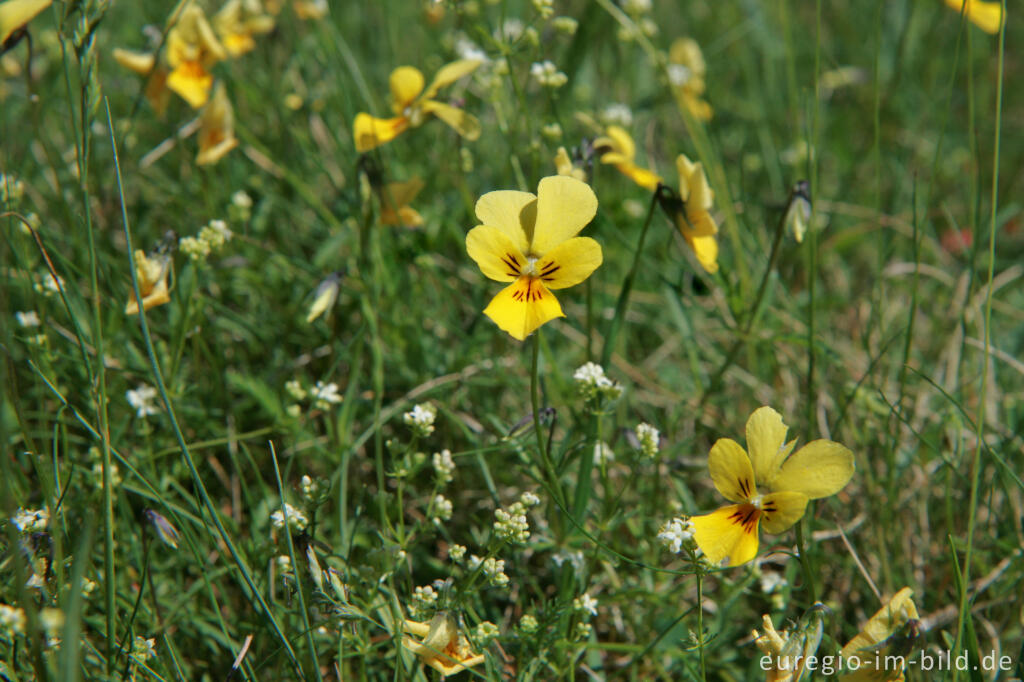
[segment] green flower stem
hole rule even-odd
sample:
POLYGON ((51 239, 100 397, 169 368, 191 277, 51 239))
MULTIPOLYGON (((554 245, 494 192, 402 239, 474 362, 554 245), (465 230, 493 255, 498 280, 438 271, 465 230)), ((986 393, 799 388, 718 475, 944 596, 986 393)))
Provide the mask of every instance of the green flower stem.
POLYGON ((549 479, 552 493, 560 506, 565 507, 565 502, 559 482, 558 476, 545 446, 543 432, 540 421, 539 371, 538 367, 540 344, 540 329, 533 334, 532 345, 531 382, 531 400, 533 416, 533 423, 539 456, 545 473, 549 479))
POLYGON ((706 669, 705 644, 703 618, 703 590, 704 572, 700 571, 696 574, 697 586, 697 616, 698 646, 699 662, 701 674, 701 680, 705 682, 707 678, 706 669))
POLYGON ((640 258, 657 203, 659 193, 655 191, 652 195, 648 212, 642 227, 630 270, 624 280, 616 306, 615 313, 603 347, 601 365, 608 366, 626 310, 639 267, 640 258))
POLYGON ((797 523, 795 528, 796 532, 797 550, 806 587, 809 593, 809 600, 812 604, 818 601, 815 579, 815 574, 812 569, 809 558, 807 554, 803 531, 804 525, 803 518, 797 523))

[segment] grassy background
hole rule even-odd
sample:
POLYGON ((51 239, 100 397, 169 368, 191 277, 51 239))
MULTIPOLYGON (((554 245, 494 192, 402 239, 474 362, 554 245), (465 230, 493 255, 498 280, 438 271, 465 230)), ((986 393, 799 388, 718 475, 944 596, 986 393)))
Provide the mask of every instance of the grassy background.
MULTIPOLYGON (((180 99, 159 119, 141 97, 141 81, 110 58, 114 46, 142 48, 144 24, 163 26, 169 9, 150 4, 58 3, 32 23, 32 79, 24 77, 25 44, 7 54, 0 89, 0 171, 25 187, 1 209, 38 217, 38 244, 13 215, 3 218, 2 511, 9 519, 19 507, 51 510, 49 533, 24 541, 9 522, 0 541, 0 602, 26 609, 29 637, 0 631, 0 670, 11 679, 224 679, 246 635, 254 634, 241 679, 431 679, 400 646, 394 620, 407 613, 414 587, 456 576, 440 601, 471 629, 486 619, 502 630, 475 673, 490 678, 700 679, 757 679, 759 654, 749 634, 763 615, 796 620, 817 596, 831 608, 822 653, 846 643, 887 596, 910 585, 928 631, 925 646, 1010 655, 1021 677, 1022 484, 1024 304, 1020 207, 1024 99, 1017 88, 998 88, 1021 80, 1021 60, 939 2, 797 2, 655 3, 657 34, 638 42, 619 38, 629 17, 603 1, 555 3, 557 12, 580 20, 575 37, 555 32, 528 3, 445 3, 445 17, 431 24, 420 2, 340 3, 321 21, 301 22, 286 8, 252 53, 214 67, 234 103, 240 147, 212 168, 195 166, 195 140, 182 140, 148 167, 141 159, 195 116, 180 99), (576 395, 572 371, 601 353, 651 196, 606 165, 593 171, 600 212, 586 233, 602 243, 606 263, 585 283, 559 296, 568 318, 546 325, 539 338, 542 403, 557 410, 552 449, 562 489, 585 496, 578 526, 554 505, 530 435, 506 439, 510 427, 530 412, 530 346, 507 337, 480 313, 499 286, 484 279, 463 248, 477 196, 494 189, 531 189, 554 170, 554 150, 595 134, 575 117, 619 102, 631 107, 640 160, 675 185, 674 157, 684 152, 708 168, 722 231, 719 274, 705 275, 663 215, 655 214, 608 374, 627 390, 607 412, 594 416, 576 395), (762 537, 763 564, 715 573, 699 587, 687 564, 664 552, 654 536, 670 516, 711 510, 721 502, 707 475, 707 451, 719 436, 740 438, 748 414, 763 403, 776 407, 801 442, 828 436, 856 452, 858 472, 844 492, 815 504, 803 523, 808 575, 792 555, 794 533, 762 537), (445 91, 482 120, 483 135, 469 144, 435 120, 368 155, 388 181, 422 177, 427 186, 412 204, 426 219, 420 230, 381 226, 350 139, 356 112, 388 114, 387 77, 401 63, 432 72, 451 59, 458 31, 512 68, 492 85, 479 75, 445 91), (147 312, 148 332, 173 411, 138 419, 124 392, 156 381, 140 320, 122 314, 132 285, 111 137, 118 145, 125 211, 135 247, 151 251, 169 230, 186 237, 214 218, 228 219, 236 238, 202 264, 175 253, 172 302, 147 312), (703 47, 714 119, 703 125, 681 112, 652 56, 686 34, 703 47), (290 544, 268 518, 279 506, 283 497, 298 506, 303 474, 329 484, 308 536, 294 538, 300 590, 271 569, 290 544), (800 245, 787 236, 770 264, 772 239, 793 182, 810 179, 818 225, 800 245), (494 509, 510 505, 524 489, 541 495, 527 546, 502 546, 490 536, 494 509), (446 558, 452 543, 505 559, 509 588, 485 588, 446 558), (450 448, 460 466, 444 493, 455 505, 451 521, 431 523, 431 453, 450 448), (285 382, 337 382, 343 403, 290 416, 285 382), (348 587, 348 604, 314 589, 302 551, 310 539, 348 587), (656 463, 640 459, 623 434, 641 420, 660 427, 666 441, 656 463), (328 319, 303 321, 318 282, 344 269, 339 300, 328 319), (425 400, 439 409, 435 433, 415 439, 400 415, 425 400), (570 78, 552 94, 529 80, 530 63, 551 58, 570 78), (600 601, 590 636, 578 641, 571 601, 586 591, 600 601), (500 44, 491 36, 510 17, 536 27, 544 40, 500 44), (146 508, 170 518, 183 535, 178 551, 154 541, 146 508), (617 459, 582 482, 576 474, 598 439, 609 442, 617 459), (66 301, 32 286, 46 270, 45 252, 64 281, 66 301), (66 621, 48 646, 36 615, 45 606, 62 608, 66 621), (134 636, 156 638, 156 656, 142 667, 125 657, 134 636), (829 91, 823 73, 855 67, 855 83, 829 91), (779 594, 765 594, 756 578, 768 569, 786 576, 779 594), (253 197, 251 217, 241 221, 230 201, 238 189, 253 197), (13 313, 37 310, 43 326, 23 329, 13 313), (99 474, 107 443, 120 480, 99 474), (516 627, 524 613, 542 622, 536 635, 516 627), (540 131, 556 121, 565 135, 553 142, 540 131), (42 590, 24 587, 32 569, 45 580, 42 590), (83 577, 98 587, 81 599, 83 577), (96 27, 84 42, 81 21, 96 27)), ((1024 37, 1012 14, 1005 43, 1024 37)))

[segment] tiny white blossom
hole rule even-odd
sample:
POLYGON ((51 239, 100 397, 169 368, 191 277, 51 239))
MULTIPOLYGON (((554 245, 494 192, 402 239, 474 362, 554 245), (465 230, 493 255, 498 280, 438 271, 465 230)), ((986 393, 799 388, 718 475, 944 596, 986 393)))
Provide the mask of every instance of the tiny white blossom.
POLYGON ((525 543, 529 538, 529 525, 526 515, 522 511, 522 505, 517 509, 512 508, 508 511, 498 508, 495 512, 494 530, 498 536, 510 542, 525 543))
POLYGON ((490 621, 484 621, 479 624, 475 630, 475 638, 482 644, 498 636, 499 634, 499 627, 490 621))
POLYGON ((627 128, 631 126, 633 121, 632 111, 627 105, 619 103, 613 103, 604 108, 600 116, 602 121, 607 125, 618 125, 627 128))
POLYGON ((591 616, 597 616, 597 608, 598 601, 587 593, 585 593, 574 600, 573 605, 575 610, 588 613, 591 616))
POLYGON ((126 391, 126 398, 131 406, 136 410, 136 416, 142 418, 160 413, 154 402, 158 394, 156 388, 141 383, 136 389, 126 391))
POLYGON ((763 571, 760 577, 760 585, 761 589, 764 594, 771 594, 779 590, 789 583, 781 572, 773 571, 763 571))
POLYGON ((314 387, 309 391, 316 407, 320 409, 326 409, 332 404, 341 403, 342 397, 339 393, 339 388, 337 384, 333 382, 329 383, 318 381, 314 387))
POLYGON ((449 449, 445 449, 440 452, 434 453, 432 458, 434 470, 438 480, 442 483, 450 483, 453 479, 453 474, 456 466, 449 449))
POLYGON ((459 35, 455 41, 455 51, 461 59, 466 60, 480 61, 483 64, 490 62, 486 52, 470 39, 464 35, 459 35))
POLYGON ((47 527, 49 519, 49 513, 45 508, 36 510, 27 510, 19 508, 17 512, 11 519, 12 524, 23 534, 45 531, 47 527))
POLYGON ((452 546, 449 550, 449 556, 453 561, 457 562, 461 562, 465 555, 467 548, 463 545, 459 545, 457 544, 452 546))
POLYGON ((535 493, 528 491, 521 494, 519 502, 526 507, 532 507, 540 504, 541 500, 535 493))
POLYGON ((664 547, 673 553, 679 553, 684 543, 690 542, 693 538, 695 530, 691 520, 677 517, 665 523, 660 530, 657 537, 664 547))
POLYGON ((530 72, 532 77, 543 87, 555 89, 559 88, 566 84, 568 80, 567 75, 559 70, 553 62, 546 60, 547 61, 532 64, 530 72))
POLYGON ((179 239, 179 249, 189 257, 193 261, 203 261, 211 252, 211 247, 207 241, 191 236, 186 236, 179 239))
POLYGON ((19 325, 24 328, 38 327, 41 323, 37 311, 26 311, 24 312, 16 312, 15 316, 19 325))
POLYGON ((211 250, 217 250, 233 238, 233 233, 227 226, 226 222, 222 220, 211 220, 208 225, 203 227, 199 234, 200 240, 205 241, 209 246, 211 250))
POLYGON ((19 634, 23 632, 26 624, 26 618, 24 610, 0 603, 0 631, 7 633, 9 635, 19 634))
POLYGON ((603 368, 596 363, 588 362, 578 368, 574 373, 573 377, 576 382, 579 392, 588 400, 599 398, 616 399, 622 394, 622 386, 606 376, 603 368))
POLYGON ((432 505, 435 513, 434 518, 435 523, 451 519, 453 512, 453 503, 443 495, 439 494, 434 497, 432 505))
POLYGON ((675 87, 680 87, 684 86, 690 81, 693 76, 691 69, 686 66, 681 64, 672 63, 667 66, 667 72, 670 84, 675 87))
POLYGON ((660 434, 657 428, 647 423, 639 423, 636 428, 635 431, 641 453, 648 458, 652 458, 656 456, 659 450, 660 434))
POLYGON ((307 391, 302 386, 301 382, 296 378, 285 383, 285 391, 295 400, 304 400, 307 396, 307 391))
POLYGON ((434 430, 434 422, 436 418, 436 408, 432 405, 428 403, 415 405, 411 411, 404 413, 403 418, 404 423, 412 427, 414 432, 419 436, 424 437, 430 435, 434 430))
POLYGON ((599 442, 595 444, 593 454, 593 460, 596 465, 606 464, 615 460, 615 456, 610 446, 604 442, 599 442))
POLYGON ((251 208, 253 204, 253 201, 249 194, 243 190, 239 190, 233 193, 231 198, 232 204, 240 208, 251 208))
POLYGON ((274 527, 278 529, 283 529, 285 525, 285 512, 287 512, 287 521, 290 527, 294 530, 304 530, 308 525, 309 521, 304 512, 285 502, 285 510, 279 509, 272 513, 270 518, 274 527))
POLYGON ((130 654, 132 658, 139 662, 143 662, 156 657, 155 644, 155 639, 151 638, 144 638, 140 636, 136 636, 134 640, 130 654))
POLYGON ((503 39, 508 42, 515 42, 522 36, 525 29, 523 22, 515 18, 505 19, 505 21, 502 26, 495 34, 495 38, 499 40, 503 39))

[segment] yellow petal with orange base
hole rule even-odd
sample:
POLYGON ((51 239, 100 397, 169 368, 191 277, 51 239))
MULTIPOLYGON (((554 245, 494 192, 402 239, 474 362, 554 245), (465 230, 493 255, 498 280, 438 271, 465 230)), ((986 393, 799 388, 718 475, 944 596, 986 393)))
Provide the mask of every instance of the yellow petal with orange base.
POLYGON ((521 341, 542 325, 555 318, 564 316, 561 307, 554 295, 538 280, 526 277, 521 277, 494 297, 483 312, 497 324, 499 328, 521 341))
POLYGON ((694 540, 711 563, 717 564, 728 557, 730 566, 742 565, 755 557, 758 549, 758 510, 748 503, 724 507, 709 514, 689 518, 694 528, 694 540))
POLYGON ((356 117, 353 126, 354 141, 357 152, 363 153, 391 141, 408 128, 409 122, 407 118, 403 116, 387 119, 379 119, 364 113, 359 113, 356 117))
POLYGON ((756 481, 750 459, 741 446, 730 438, 721 438, 714 443, 709 454, 709 469, 711 478, 716 488, 726 499, 737 503, 748 502, 757 495, 756 481))
POLYGON ((187 61, 179 64, 167 76, 166 84, 169 89, 183 98, 189 105, 195 109, 201 108, 208 100, 214 77, 198 61, 187 61))
POLYGON ((483 225, 473 228, 466 236, 466 246, 468 255, 477 263, 484 275, 490 279, 501 282, 512 282, 518 279, 527 260, 515 243, 505 232, 489 225, 483 225))

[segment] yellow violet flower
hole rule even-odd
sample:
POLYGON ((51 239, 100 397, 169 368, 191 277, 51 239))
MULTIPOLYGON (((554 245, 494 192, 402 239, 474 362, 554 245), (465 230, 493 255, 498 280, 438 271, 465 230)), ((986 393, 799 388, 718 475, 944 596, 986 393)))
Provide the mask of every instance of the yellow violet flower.
POLYGON ((52 0, 7 0, 0 3, 0 46, 5 46, 5 44, 12 35, 52 4, 52 0))
POLYGON ((569 176, 586 183, 587 179, 586 171, 581 167, 575 165, 569 155, 565 147, 559 147, 556 154, 554 161, 558 175, 565 176, 569 176))
POLYGON ((215 163, 238 145, 233 128, 233 110, 223 83, 218 83, 213 95, 204 108, 200 117, 200 127, 198 135, 199 145, 199 151, 196 161, 197 165, 206 165, 215 163))
POLYGON ((519 191, 492 191, 480 197, 474 210, 482 224, 472 229, 466 237, 467 252, 489 279, 512 283, 495 296, 484 311, 499 327, 518 340, 522 340, 547 321, 564 315, 558 302, 550 290, 566 288, 582 282, 602 263, 602 249, 594 239, 575 236, 595 217, 598 204, 597 197, 587 184, 568 176, 549 176, 540 181, 537 195, 519 191))
POLYGON ((751 560, 758 553, 758 525, 763 522, 764 530, 773 534, 784 532, 802 518, 808 501, 832 495, 842 489, 852 476, 855 466, 852 452, 841 444, 823 439, 810 442, 792 455, 796 440, 786 443, 787 428, 778 412, 769 407, 761 407, 752 414, 746 423, 746 437, 749 454, 734 440, 722 438, 713 445, 709 457, 709 469, 713 483, 721 494, 734 503, 709 514, 691 517, 695 541, 709 561, 716 564, 728 557, 730 566, 738 566, 751 560))
MULTIPOLYGON (((139 290, 142 295, 142 310, 148 310, 156 306, 170 302, 167 279, 170 271, 170 256, 166 254, 147 256, 142 249, 135 251, 134 257, 139 290)), ((125 307, 125 315, 135 315, 139 313, 139 305, 133 291, 125 307)))
POLYGON ((195 109, 202 107, 207 101, 212 87, 213 78, 208 69, 217 62, 226 59, 228 54, 217 38, 205 15, 197 4, 189 4, 182 11, 167 35, 165 59, 170 70, 166 80, 167 87, 179 95, 195 109))
POLYGON ((362 112, 356 115, 353 127, 356 150, 361 153, 373 149, 390 141, 409 128, 419 127, 431 114, 438 117, 468 140, 476 140, 481 132, 479 120, 463 110, 435 100, 438 90, 468 75, 480 66, 480 60, 461 60, 447 64, 441 68, 430 85, 424 90, 425 76, 417 69, 410 66, 400 66, 390 74, 390 88, 392 96, 392 107, 397 116, 389 119, 379 119, 362 112))
POLYGON ((381 212, 380 219, 382 224, 395 226, 416 227, 423 225, 424 220, 418 212, 409 206, 411 202, 424 187, 423 181, 417 177, 408 181, 387 183, 381 191, 381 212))
POLYGON ((256 44, 254 36, 271 32, 274 27, 274 18, 264 13, 257 0, 228 0, 213 18, 213 25, 225 49, 230 56, 236 57, 254 49, 256 44))
POLYGON ((710 105, 702 99, 705 89, 706 64, 699 46, 693 38, 679 38, 671 45, 669 53, 668 76, 680 108, 689 111, 697 120, 706 121, 712 119, 713 111, 710 105))
POLYGON ((904 677, 902 664, 912 651, 920 632, 919 615, 911 598, 914 592, 906 586, 901 590, 869 620, 862 630, 841 651, 847 669, 858 668, 842 675, 841 679, 853 682, 903 681, 904 677), (892 669, 886 669, 885 665, 895 663, 899 666, 892 669), (859 667, 848 664, 853 659, 858 659, 859 667))
POLYGON ((987 33, 994 34, 998 33, 1004 20, 1001 3, 997 1, 973 0, 944 0, 947 6, 959 12, 963 12, 970 21, 987 33))
POLYGON ((675 217, 678 229, 704 269, 710 273, 717 272, 718 245, 717 240, 718 227, 710 213, 713 202, 713 193, 701 164, 692 162, 689 158, 682 154, 677 157, 677 166, 680 182, 680 196, 684 205, 682 211, 677 211, 675 217))
POLYGON ((483 654, 475 654, 471 651, 468 639, 459 631, 454 617, 448 614, 440 613, 433 617, 428 624, 410 620, 404 620, 404 630, 421 639, 418 641, 409 636, 403 636, 402 645, 416 656, 425 664, 440 672, 442 677, 452 675, 484 662, 485 658, 483 654))
POLYGON ((614 165, 619 171, 631 179, 640 186, 652 191, 656 189, 661 180, 660 176, 650 170, 640 167, 634 162, 636 151, 634 142, 630 135, 623 128, 614 125, 607 128, 604 136, 599 137, 594 140, 594 148, 600 154, 599 159, 601 163, 614 165))

